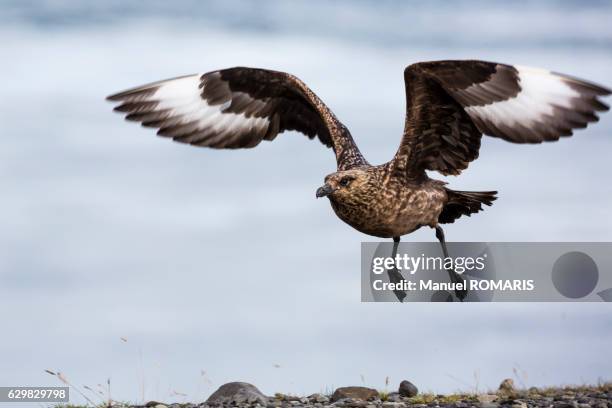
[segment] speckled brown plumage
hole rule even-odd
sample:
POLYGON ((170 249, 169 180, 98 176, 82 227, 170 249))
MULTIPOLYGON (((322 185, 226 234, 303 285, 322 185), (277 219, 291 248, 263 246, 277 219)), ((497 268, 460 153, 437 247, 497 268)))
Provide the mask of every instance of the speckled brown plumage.
POLYGON ((439 225, 479 211, 495 199, 496 191, 468 192, 450 190, 443 182, 430 179, 425 170, 434 170, 446 175, 457 175, 478 157, 482 135, 486 134, 516 143, 539 143, 558 139, 597 120, 596 112, 608 109, 598 98, 610 94, 609 90, 588 82, 542 70, 481 61, 437 61, 414 64, 405 69, 406 105, 405 131, 399 148, 393 159, 383 165, 372 166, 363 157, 348 130, 310 88, 292 74, 260 69, 239 67, 161 81, 112 95, 107 99, 121 103, 114 110, 127 113, 127 119, 158 129, 158 134, 184 143, 213 148, 252 148, 264 140, 270 141, 285 130, 296 130, 334 149, 338 171, 325 177, 325 185, 317 190, 317 197, 327 196, 339 218, 361 232, 378 237, 400 237, 424 226, 434 227, 446 253, 442 231, 439 225))

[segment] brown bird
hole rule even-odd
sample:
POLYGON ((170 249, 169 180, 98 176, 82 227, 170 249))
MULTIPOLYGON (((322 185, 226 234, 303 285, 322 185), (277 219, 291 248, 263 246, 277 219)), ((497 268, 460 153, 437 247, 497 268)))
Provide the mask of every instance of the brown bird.
POLYGON ((253 148, 263 140, 270 141, 285 130, 296 130, 333 148, 337 162, 337 171, 325 177, 325 184, 316 191, 316 197, 328 197, 333 209, 339 218, 363 233, 399 242, 401 236, 412 232, 423 226, 434 228, 444 254, 448 256, 441 224, 451 223, 462 216, 476 213, 496 199, 496 191, 472 192, 451 190, 444 182, 429 178, 425 170, 437 171, 445 175, 457 175, 478 157, 482 134, 517 143, 540 143, 571 135, 573 130, 599 120, 595 112, 609 109, 598 97, 610 94, 610 90, 596 84, 545 70, 474 60, 415 63, 405 68, 406 113, 404 134, 397 152, 390 162, 375 166, 369 164, 360 152, 348 130, 310 88, 292 74, 268 70, 239 67, 192 75, 156 82, 109 96, 107 100, 121 102, 114 110, 127 113, 126 119, 141 122, 143 126, 158 128, 158 135, 191 145, 222 149, 253 148))

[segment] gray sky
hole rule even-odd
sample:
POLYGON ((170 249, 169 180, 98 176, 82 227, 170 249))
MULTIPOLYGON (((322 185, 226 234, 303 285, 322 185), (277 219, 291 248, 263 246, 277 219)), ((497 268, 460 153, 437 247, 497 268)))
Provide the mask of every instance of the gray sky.
MULTIPOLYGON (((515 372, 524 385, 571 384, 609 379, 612 308, 609 304, 360 304, 359 242, 374 240, 351 229, 336 218, 327 202, 313 197, 324 176, 336 169, 332 152, 294 132, 249 151, 214 151, 174 144, 113 114, 104 96, 125 88, 168 77, 238 65, 263 67, 292 72, 309 84, 351 130, 363 152, 373 164, 388 160, 398 146, 404 118, 403 67, 420 59, 475 58, 544 67, 612 86, 612 30, 608 23, 611 7, 527 3, 513 8, 464 1, 455 10, 436 2, 427 5, 363 2, 353 7, 297 1, 290 6, 268 1, 258 10, 235 11, 237 6, 184 4, 172 14, 159 2, 147 10, 112 2, 90 12, 71 2, 14 3, 0 12, 3 57, 0 109, 3 147, 0 151, 0 317, 4 325, 0 356, 6 368, 0 371, 0 385, 55 385, 44 369, 61 370, 73 383, 94 386, 111 377, 114 398, 129 400, 145 399, 182 400, 171 391, 189 394, 186 400, 202 399, 225 381, 249 380, 266 392, 309 393, 362 382, 381 389, 388 375, 393 385, 408 378, 423 390, 443 391, 492 387, 515 372)), ((484 212, 446 227, 447 239, 454 241, 612 241, 612 220, 609 215, 612 190, 608 179, 612 118, 608 113, 596 125, 563 142, 541 146, 521 146, 485 138, 480 157, 461 177, 447 178, 453 188, 469 190, 499 189, 501 198, 484 212)), ((432 230, 420 230, 406 240, 434 241, 432 230)))

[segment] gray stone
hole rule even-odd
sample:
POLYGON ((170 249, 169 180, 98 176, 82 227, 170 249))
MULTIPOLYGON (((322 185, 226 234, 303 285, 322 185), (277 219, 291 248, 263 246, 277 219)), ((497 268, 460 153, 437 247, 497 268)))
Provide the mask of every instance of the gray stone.
POLYGON ((418 388, 413 384, 410 381, 404 380, 400 383, 398 392, 401 396, 408 397, 413 397, 417 395, 418 393, 418 388))
POLYGON ((311 394, 308 398, 313 401, 321 403, 330 401, 328 397, 324 395, 319 393, 314 393, 316 394, 311 394))
POLYGON ((577 408, 578 406, 579 405, 575 402, 564 401, 560 402, 556 402, 554 405, 555 408, 577 408))
POLYGON ((382 404, 382 408, 392 408, 403 407, 404 405, 403 403, 399 402, 383 402, 382 404))
POLYGON ((498 399, 498 396, 494 394, 481 394, 477 396, 478 401, 481 403, 492 403, 498 399))
POLYGON ((214 403, 227 404, 231 403, 242 404, 248 402, 252 404, 256 402, 266 406, 268 402, 267 397, 257 389, 254 385, 243 382, 230 382, 221 386, 207 399, 206 403, 214 403))
POLYGON ((367 400, 371 398, 377 398, 379 395, 377 390, 371 388, 355 386, 349 387, 342 387, 335 390, 331 398, 331 401, 334 402, 344 399, 349 398, 361 400, 367 400))
POLYGON ((401 397, 399 393, 397 392, 392 392, 387 395, 387 399, 386 400, 390 402, 399 402, 401 401, 401 397))

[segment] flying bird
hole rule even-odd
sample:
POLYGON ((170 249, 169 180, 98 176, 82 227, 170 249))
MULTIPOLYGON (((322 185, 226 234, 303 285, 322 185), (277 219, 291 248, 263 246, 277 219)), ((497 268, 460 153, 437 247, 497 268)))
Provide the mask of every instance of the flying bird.
POLYGON ((598 120, 597 112, 609 109, 599 98, 610 94, 610 90, 596 84, 547 70, 475 60, 446 60, 412 64, 404 70, 406 101, 405 127, 399 148, 391 160, 381 165, 370 165, 359 150, 349 131, 313 91, 295 75, 265 69, 238 67, 191 75, 155 82, 109 96, 108 100, 119 103, 113 110, 127 114, 126 119, 158 130, 157 134, 182 143, 218 149, 254 148, 263 140, 272 141, 282 132, 296 130, 334 150, 338 170, 325 177, 323 186, 316 190, 316 197, 327 197, 336 215, 352 227, 366 234, 399 242, 400 237, 425 226, 433 228, 447 258, 448 254, 441 224, 453 223, 456 219, 481 211, 483 203, 489 207, 496 198, 497 191, 459 191, 448 188, 444 182, 430 178, 426 171, 436 171, 444 175, 457 175, 478 157, 482 134, 517 143, 543 143, 572 135, 572 131, 598 120))

